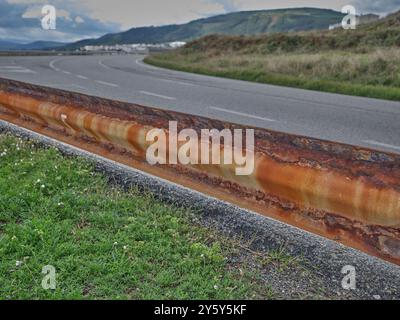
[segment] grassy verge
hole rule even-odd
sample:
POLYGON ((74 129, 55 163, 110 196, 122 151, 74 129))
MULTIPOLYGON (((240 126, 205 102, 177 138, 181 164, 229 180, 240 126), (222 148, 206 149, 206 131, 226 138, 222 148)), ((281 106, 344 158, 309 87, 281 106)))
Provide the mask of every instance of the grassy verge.
POLYGON ((30 142, 5 134, 0 135, 0 299, 222 299, 267 298, 272 296, 269 287, 259 281, 255 273, 248 272, 241 266, 232 265, 228 259, 234 247, 229 241, 207 229, 193 223, 191 213, 156 201, 152 196, 135 191, 125 192, 107 184, 106 178, 93 170, 92 165, 76 158, 64 157, 54 149, 43 149, 30 142), (41 285, 43 277, 42 268, 50 264, 56 268, 56 290, 44 290, 41 285))
POLYGON ((184 48, 175 51, 153 55, 146 58, 144 62, 157 66, 182 71, 269 84, 351 95, 390 100, 400 101, 400 49, 374 50, 362 53, 347 53, 334 50, 320 53, 307 54, 273 53, 268 54, 250 53, 220 52, 213 50, 200 52, 192 48, 184 48))

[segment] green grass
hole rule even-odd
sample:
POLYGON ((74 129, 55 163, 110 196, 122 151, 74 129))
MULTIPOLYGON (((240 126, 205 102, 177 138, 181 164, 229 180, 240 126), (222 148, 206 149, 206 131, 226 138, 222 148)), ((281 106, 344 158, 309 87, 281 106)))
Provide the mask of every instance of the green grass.
POLYGON ((193 213, 157 201, 150 195, 133 190, 126 192, 107 184, 106 178, 93 170, 93 165, 81 159, 62 156, 57 150, 41 148, 31 142, 14 137, 8 134, 0 134, 0 299, 238 299, 272 297, 268 286, 260 284, 255 273, 244 271, 229 264, 227 259, 233 247, 228 240, 210 230, 193 223, 193 213), (44 265, 55 266, 57 286, 55 290, 44 290, 41 285, 44 276, 41 272, 44 265))
MULTIPOLYGON (((273 54, 261 56, 252 54, 238 55, 232 53, 224 54, 222 61, 220 56, 205 52, 201 53, 181 50, 170 52, 149 56, 144 61, 149 64, 170 69, 227 78, 313 90, 374 98, 389 100, 400 101, 400 88, 398 84, 400 80, 399 73, 395 71, 400 69, 400 61, 396 56, 393 62, 388 63, 384 62, 386 68, 372 71, 365 70, 365 65, 373 65, 368 59, 370 54, 360 55, 357 66, 352 68, 351 54, 347 57, 340 53, 333 52, 325 54, 337 63, 341 54, 342 66, 338 65, 337 69, 330 67, 329 71, 327 66, 316 65, 314 61, 304 61, 300 66, 298 61, 305 56, 293 54, 289 56, 284 54, 273 54), (277 64, 268 63, 270 60, 286 59, 288 63, 277 69, 277 64), (288 69, 289 64, 297 64, 296 68, 288 69)), ((327 58, 324 63, 331 65, 331 61, 327 58)), ((377 61, 381 62, 378 56, 377 61)), ((379 67, 377 62, 376 69, 379 67)))

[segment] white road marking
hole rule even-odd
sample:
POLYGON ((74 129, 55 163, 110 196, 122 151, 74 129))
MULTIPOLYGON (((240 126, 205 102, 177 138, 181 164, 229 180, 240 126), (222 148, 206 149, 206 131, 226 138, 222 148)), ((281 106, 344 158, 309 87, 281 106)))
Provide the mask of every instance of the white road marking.
POLYGON ((61 72, 68 75, 71 75, 71 72, 57 68, 54 64, 62 59, 55 59, 51 61, 50 60, 49 66, 51 69, 57 72, 61 72))
POLYGON ((102 60, 99 60, 98 63, 99 65, 109 70, 113 69, 108 66, 104 64, 102 60))
POLYGON ((112 83, 107 82, 98 80, 95 80, 95 82, 100 84, 112 87, 119 87, 119 85, 112 83))
POLYGON ((17 73, 36 73, 36 72, 25 67, 16 65, 11 66, 7 66, 8 65, 4 66, 0 66, 0 72, 17 73))
POLYGON ((0 67, 0 72, 15 73, 36 73, 35 71, 28 69, 4 69, 3 71, 0 67))
POLYGON ((142 94, 156 97, 169 100, 176 100, 176 98, 167 96, 154 93, 146 91, 140 91, 141 94, 142 92, 142 94))
POLYGON ((400 150, 400 146, 397 146, 389 144, 379 142, 372 140, 363 140, 363 142, 368 144, 382 147, 389 148, 395 150, 400 150))
POLYGON ((158 70, 160 69, 151 65, 148 65, 144 63, 139 59, 137 59, 136 62, 137 65, 150 69, 154 70, 158 70))
POLYGON ((14 65, 12 66, 0 66, 0 68, 9 69, 18 69, 22 67, 14 65))
POLYGON ((277 120, 272 119, 249 114, 244 113, 230 110, 216 107, 210 107, 208 108, 217 111, 233 114, 249 118, 266 121, 273 122, 277 122, 277 120))
POLYGON ((164 82, 174 83, 183 85, 188 86, 195 86, 194 84, 185 82, 178 81, 166 79, 157 79, 164 82))
POLYGON ((87 80, 88 78, 88 77, 81 75, 76 75, 76 77, 82 79, 87 80))
POLYGON ((61 70, 59 69, 56 67, 55 67, 54 63, 58 61, 60 59, 54 59, 56 60, 52 60, 49 64, 49 67, 53 70, 58 72, 59 71, 61 70))
MULTIPOLYGON (((175 83, 187 86, 194 86, 196 85, 191 83, 179 81, 167 79, 157 79, 161 81, 175 83)), ((144 67, 148 69, 157 70, 161 69, 154 66, 143 63, 142 60, 138 59, 136 61, 137 66, 138 65, 144 67)))

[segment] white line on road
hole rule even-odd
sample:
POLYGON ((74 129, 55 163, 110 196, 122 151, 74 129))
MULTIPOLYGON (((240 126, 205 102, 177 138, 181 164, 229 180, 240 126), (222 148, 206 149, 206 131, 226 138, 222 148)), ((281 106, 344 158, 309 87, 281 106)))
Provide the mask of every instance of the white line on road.
POLYGON ((52 60, 49 64, 49 67, 53 70, 58 72, 59 71, 61 70, 59 69, 56 67, 55 67, 54 63, 58 61, 60 59, 54 59, 56 60, 52 60))
POLYGON ((1 70, 2 69, 4 68, 5 69, 18 69, 22 68, 22 67, 14 65, 15 66, 0 66, 1 70))
POLYGON ((119 85, 113 83, 97 80, 95 80, 95 82, 100 84, 112 87, 119 87, 119 85))
POLYGON ((169 100, 176 100, 176 98, 167 96, 154 93, 146 91, 140 91, 141 94, 142 92, 142 94, 156 97, 169 100))
POLYGON ((81 75, 76 75, 76 77, 82 79, 87 80, 88 78, 88 77, 81 75))
POLYGON ((400 150, 400 146, 397 146, 389 144, 379 142, 372 140, 363 140, 363 142, 368 143, 368 144, 378 146, 392 149, 396 150, 400 150))
MULTIPOLYGON (((143 61, 139 59, 136 59, 136 64, 142 67, 149 69, 155 70, 159 70, 161 69, 154 66, 143 63, 143 61)), ((167 79, 158 79, 158 80, 166 82, 174 83, 183 85, 188 86, 195 86, 195 84, 190 83, 186 82, 173 80, 167 79)))
POLYGON ((98 63, 99 65, 109 70, 111 70, 113 69, 108 66, 104 64, 102 60, 99 60, 98 63))
POLYGON ((272 119, 249 114, 244 113, 230 110, 216 107, 210 107, 208 108, 217 111, 233 114, 249 118, 255 119, 272 122, 277 122, 277 120, 272 119))
POLYGON ((154 67, 154 66, 143 63, 142 60, 138 59, 136 60, 136 64, 145 68, 155 70, 160 70, 160 68, 154 67))
POLYGON ((71 74, 71 72, 63 70, 60 71, 63 73, 69 75, 71 74))
POLYGON ((3 71, 0 67, 0 72, 15 73, 36 73, 35 71, 28 69, 4 69, 3 71))
POLYGON ((17 73, 36 73, 36 72, 25 67, 16 65, 11 66, 7 65, 2 65, 4 66, 0 66, 0 72, 17 73))
POLYGON ((195 86, 194 84, 185 82, 178 81, 166 79, 157 79, 164 82, 174 83, 183 85, 188 86, 195 86))

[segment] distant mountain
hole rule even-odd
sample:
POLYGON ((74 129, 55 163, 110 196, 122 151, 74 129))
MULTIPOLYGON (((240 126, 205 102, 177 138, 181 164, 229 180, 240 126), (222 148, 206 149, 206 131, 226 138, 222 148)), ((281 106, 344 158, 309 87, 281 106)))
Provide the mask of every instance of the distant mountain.
POLYGON ((11 50, 9 49, 14 48, 16 47, 21 44, 19 44, 14 42, 8 41, 6 41, 0 40, 0 50, 11 50))
POLYGON ((0 40, 0 50, 3 51, 7 51, 28 50, 47 50, 56 49, 61 47, 65 47, 67 45, 66 43, 49 41, 37 41, 30 43, 26 44, 16 43, 17 42, 4 41, 0 40))
POLYGON ((45 50, 54 49, 65 46, 67 44, 62 42, 46 41, 36 41, 34 42, 22 45, 19 47, 23 50, 45 50))
POLYGON ((245 11, 215 16, 193 21, 186 24, 178 25, 169 25, 157 27, 147 27, 133 28, 124 32, 112 34, 108 34, 97 39, 86 39, 66 46, 67 49, 75 49, 87 45, 108 45, 138 43, 160 43, 178 41, 189 41, 207 35, 214 34, 237 35, 254 35, 275 32, 302 31, 320 29, 328 29, 330 25, 336 24, 340 22, 344 16, 342 13, 327 9, 305 8, 295 8, 293 9, 261 10, 259 11, 245 11))

